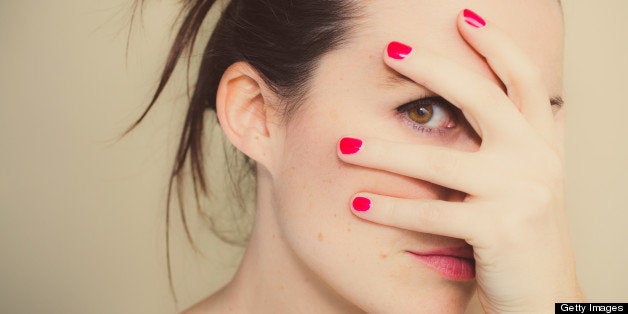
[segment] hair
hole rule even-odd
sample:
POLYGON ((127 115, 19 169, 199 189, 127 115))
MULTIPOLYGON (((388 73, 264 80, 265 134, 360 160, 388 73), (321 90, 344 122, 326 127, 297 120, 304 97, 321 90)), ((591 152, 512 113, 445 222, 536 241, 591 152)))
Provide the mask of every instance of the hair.
MULTIPOLYGON (((289 120, 306 98, 309 84, 319 61, 323 55, 347 43, 360 11, 357 0, 231 0, 223 9, 222 13, 200 58, 200 68, 191 94, 168 186, 166 206, 166 256, 170 288, 176 302, 172 277, 170 246, 171 205, 173 197, 177 197, 181 221, 189 242, 196 249, 187 221, 183 201, 184 174, 189 170, 198 213, 202 213, 200 196, 209 196, 202 139, 206 130, 206 111, 216 111, 216 92, 223 73, 233 63, 244 61, 252 66, 270 89, 281 101, 280 111, 284 122, 289 120)), ((216 0, 184 0, 179 18, 181 22, 152 99, 143 113, 129 128, 125 134, 139 125, 156 103, 170 79, 181 57, 187 53, 187 66, 189 71, 191 55, 202 25, 216 0)), ((254 162, 240 153, 244 160, 244 173, 255 173, 254 162)), ((211 231, 223 240, 228 241, 210 224, 211 231)), ((237 176, 235 181, 231 175, 232 184, 236 185, 245 176, 237 176)), ((134 8, 143 6, 143 0, 135 0, 134 8)), ((242 199, 241 189, 236 188, 236 199, 242 199)))

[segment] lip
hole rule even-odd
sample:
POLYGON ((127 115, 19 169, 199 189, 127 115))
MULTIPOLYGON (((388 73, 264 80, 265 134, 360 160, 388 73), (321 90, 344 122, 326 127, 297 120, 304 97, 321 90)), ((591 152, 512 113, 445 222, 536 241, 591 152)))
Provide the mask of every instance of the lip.
POLYGON ((435 271, 444 278, 455 281, 465 281, 475 279, 475 261, 473 257, 473 250, 471 246, 467 245, 466 246, 451 248, 445 248, 422 252, 406 251, 435 271))

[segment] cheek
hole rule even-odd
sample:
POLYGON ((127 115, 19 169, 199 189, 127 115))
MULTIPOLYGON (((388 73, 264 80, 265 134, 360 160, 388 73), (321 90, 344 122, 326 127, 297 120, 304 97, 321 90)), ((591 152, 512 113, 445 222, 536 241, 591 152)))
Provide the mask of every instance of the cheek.
MULTIPOLYGON (((299 113, 286 127, 285 148, 277 164, 279 169, 273 175, 274 211, 280 231, 286 243, 305 265, 330 286, 364 308, 371 308, 372 312, 386 312, 385 308, 375 308, 371 301, 377 298, 382 299, 380 306, 407 308, 416 308, 418 300, 433 299, 436 304, 443 304, 449 300, 460 300, 460 305, 470 293, 469 287, 453 287, 434 279, 431 271, 418 268, 415 261, 408 258, 405 250, 425 246, 434 246, 442 237, 406 231, 361 220, 351 213, 350 205, 352 194, 362 191, 407 198, 447 198, 452 191, 418 180, 378 170, 355 166, 343 162, 336 156, 336 146, 341 137, 352 134, 360 134, 366 136, 382 136, 382 132, 391 128, 375 125, 383 118, 375 114, 365 112, 350 115, 341 108, 318 106, 306 113, 299 113), (372 122, 371 127, 362 127, 356 122, 372 122), (362 287, 369 287, 366 292, 362 287)), ((384 133, 386 137, 395 138, 391 133, 384 133)), ((350 106, 345 106, 345 111, 352 111, 350 106)))
MULTIPOLYGON (((364 111, 360 113, 343 112, 352 106, 338 107, 320 105, 304 108, 287 126, 285 147, 280 164, 279 172, 274 179, 279 209, 277 213, 281 223, 294 232, 289 236, 319 240, 327 236, 340 237, 354 237, 357 232, 365 231, 372 232, 375 225, 359 219, 352 214, 350 206, 352 196, 357 192, 364 191, 396 197, 423 199, 447 199, 454 191, 423 181, 379 170, 356 166, 342 162, 336 154, 336 146, 341 137, 352 134, 359 134, 364 136, 395 137, 381 132, 391 128, 386 126, 364 127, 364 125, 377 125, 382 118, 364 111)), ((376 226, 378 237, 387 232, 399 234, 399 230, 382 226, 376 226)), ((374 238, 372 234, 365 239, 374 238)))
MULTIPOLYGON (((374 137, 392 140, 423 142, 428 143, 428 138, 410 137, 406 126, 402 126, 398 119, 384 117, 380 110, 365 108, 356 111, 359 106, 346 103, 342 106, 336 106, 321 104, 305 106, 291 121, 286 128, 285 146, 280 163, 280 173, 277 179, 281 180, 286 188, 285 194, 299 195, 299 200, 315 207, 319 204, 334 205, 333 209, 327 207, 327 211, 340 211, 350 213, 349 206, 353 194, 364 191, 395 197, 426 199, 443 199, 448 197, 452 190, 420 180, 376 169, 361 167, 346 163, 339 159, 336 152, 338 142, 344 135, 374 137)), ((472 151, 478 148, 479 142, 464 135, 462 139, 450 145, 454 149, 472 151)))

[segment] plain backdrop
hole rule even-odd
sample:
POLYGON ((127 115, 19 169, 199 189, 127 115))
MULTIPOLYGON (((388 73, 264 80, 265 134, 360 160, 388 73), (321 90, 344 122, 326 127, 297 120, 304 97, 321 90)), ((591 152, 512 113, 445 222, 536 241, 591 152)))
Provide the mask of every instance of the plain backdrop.
MULTIPOLYGON (((148 101, 173 36, 170 28, 177 12, 176 1, 148 1, 141 21, 135 21, 128 50, 126 45, 131 13, 131 1, 114 0, 50 1, 0 1, 0 313, 172 313, 176 311, 168 286, 165 262, 164 219, 165 190, 186 100, 181 78, 168 90, 154 111, 137 131, 118 141, 117 136, 136 118, 148 101)), ((628 139, 628 104, 625 100, 628 89, 628 0, 589 1, 563 0, 566 28, 565 78, 568 113, 567 150, 567 197, 580 281, 590 301, 628 302, 628 245, 628 207, 628 139)), ((173 241, 173 276, 181 310, 227 282, 236 267, 242 249, 217 242, 202 223, 191 223, 203 255, 194 254, 175 222, 173 241)))

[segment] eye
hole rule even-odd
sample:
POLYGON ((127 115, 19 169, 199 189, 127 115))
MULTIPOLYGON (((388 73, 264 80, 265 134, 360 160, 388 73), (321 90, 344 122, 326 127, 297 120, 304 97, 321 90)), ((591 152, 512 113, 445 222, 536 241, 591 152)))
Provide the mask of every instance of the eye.
POLYGON ((408 111, 408 117, 412 120, 417 123, 424 124, 430 122, 434 114, 434 109, 432 105, 420 105, 422 106, 418 106, 414 107, 408 111))
POLYGON ((402 105, 396 109, 410 125, 419 131, 428 133, 437 132, 441 134, 449 130, 457 127, 457 119, 460 113, 459 109, 452 105, 442 97, 427 97, 402 105))

